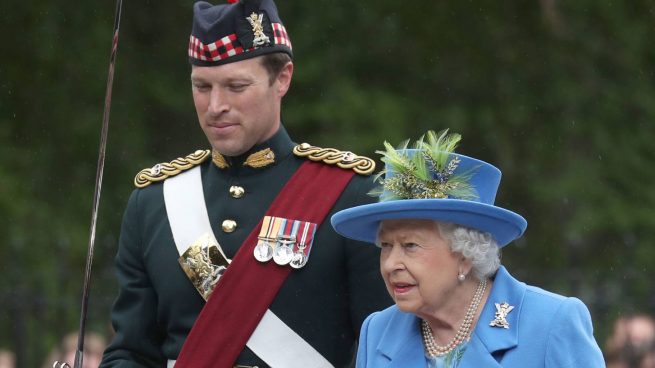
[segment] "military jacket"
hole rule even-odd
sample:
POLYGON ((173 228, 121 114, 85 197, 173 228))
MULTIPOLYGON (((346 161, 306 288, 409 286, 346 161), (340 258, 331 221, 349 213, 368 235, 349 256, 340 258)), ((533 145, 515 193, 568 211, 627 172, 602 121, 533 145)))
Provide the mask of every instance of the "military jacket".
MULTIPOLYGON (((205 302, 182 270, 168 220, 163 195, 163 182, 158 182, 133 192, 128 202, 122 224, 118 250, 115 261, 119 293, 112 310, 112 323, 115 330, 115 337, 105 353, 101 367, 165 367, 167 360, 176 360, 186 338, 205 302)), ((379 273, 379 252, 377 248, 336 235, 328 220, 336 211, 374 201, 367 193, 373 186, 369 176, 355 175, 316 232, 309 260, 305 267, 291 272, 269 309, 273 312, 336 367, 346 367, 352 359, 360 327, 367 315, 392 304, 379 273)), ((293 155, 292 150, 295 145, 282 127, 271 139, 239 157, 227 158, 228 167, 220 168, 209 159, 200 165, 204 196, 213 233, 228 258, 233 258, 241 244, 258 223, 283 186, 306 159, 293 155), (259 169, 243 165, 249 154, 269 147, 275 155, 275 162, 259 169), (223 231, 224 220, 233 220, 237 227, 231 232, 223 231), (229 193, 232 186, 244 188, 243 196, 237 198, 229 193)), ((245 347, 235 364, 262 367, 268 366, 245 347)))

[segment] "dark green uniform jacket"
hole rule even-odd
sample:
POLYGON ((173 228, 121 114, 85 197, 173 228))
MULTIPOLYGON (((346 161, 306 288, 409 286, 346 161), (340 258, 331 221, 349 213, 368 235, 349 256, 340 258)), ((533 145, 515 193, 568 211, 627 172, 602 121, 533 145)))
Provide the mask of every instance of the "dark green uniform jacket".
MULTIPOLYGON (((165 367, 168 359, 176 359, 193 324, 205 303, 178 263, 178 254, 167 217, 163 194, 163 181, 133 191, 125 211, 116 261, 116 269, 120 290, 112 312, 112 319, 116 334, 103 359, 102 367, 165 367)), ((269 309, 273 312, 336 367, 349 365, 361 324, 366 316, 391 304, 379 273, 379 253, 376 247, 346 239, 337 235, 329 223, 330 216, 338 210, 374 201, 367 193, 373 185, 370 177, 355 175, 317 231, 308 263, 304 268, 292 271, 269 309)), ((209 159, 200 165, 204 195, 213 232, 228 258, 232 258, 241 244, 260 220, 277 194, 306 158, 297 157, 291 152, 294 145, 282 127, 268 142, 257 146, 241 157, 228 158, 229 167, 221 170, 209 159), (251 153, 269 147, 275 152, 275 163, 258 169, 243 166, 243 161, 251 153), (229 188, 236 185, 245 188, 245 195, 238 199, 229 196, 229 188), (235 220, 237 229, 230 233, 223 232, 221 224, 227 219, 235 220)), ((235 364, 263 367, 268 366, 245 347, 235 364)))

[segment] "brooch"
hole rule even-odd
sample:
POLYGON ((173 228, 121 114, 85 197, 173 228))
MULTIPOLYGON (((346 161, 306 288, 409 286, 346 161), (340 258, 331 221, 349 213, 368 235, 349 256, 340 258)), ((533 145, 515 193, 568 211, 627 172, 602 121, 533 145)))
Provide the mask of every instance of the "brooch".
POLYGON ((502 303, 495 303, 496 310, 495 317, 489 324, 492 327, 501 327, 507 329, 509 328, 509 324, 506 319, 507 315, 514 309, 514 306, 509 305, 506 301, 502 303))

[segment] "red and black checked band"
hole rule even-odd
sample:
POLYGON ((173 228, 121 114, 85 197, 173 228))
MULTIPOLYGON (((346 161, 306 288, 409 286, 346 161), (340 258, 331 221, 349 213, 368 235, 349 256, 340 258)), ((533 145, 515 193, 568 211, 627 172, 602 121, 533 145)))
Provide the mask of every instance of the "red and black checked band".
MULTIPOLYGON (((255 48, 248 49, 244 49, 237 40, 236 34, 230 34, 219 39, 209 44, 205 44, 191 34, 188 51, 189 57, 204 61, 219 61, 246 52, 251 51, 255 48)), ((273 40, 275 45, 283 45, 292 48, 291 43, 285 28, 281 23, 272 23, 274 36, 273 40)))
POLYGON ((284 27, 281 23, 272 23, 272 25, 274 36, 274 43, 284 45, 292 49, 292 46, 289 38, 285 28, 284 27))

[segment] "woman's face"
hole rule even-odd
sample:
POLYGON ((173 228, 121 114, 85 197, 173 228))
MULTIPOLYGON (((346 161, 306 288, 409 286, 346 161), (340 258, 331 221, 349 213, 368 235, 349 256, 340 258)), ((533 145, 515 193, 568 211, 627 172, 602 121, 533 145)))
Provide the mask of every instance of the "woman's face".
POLYGON ((419 316, 427 315, 447 308, 449 297, 458 286, 458 273, 469 269, 464 266, 465 261, 461 254, 451 252, 448 241, 441 237, 436 222, 428 220, 385 220, 381 224, 378 236, 378 243, 381 248, 380 269, 388 291, 401 311, 413 313, 419 316))

